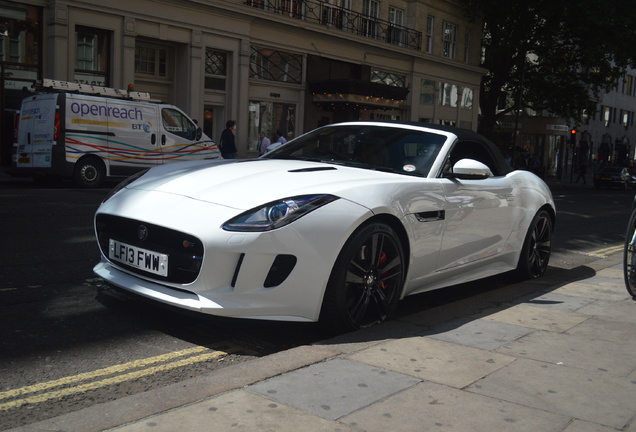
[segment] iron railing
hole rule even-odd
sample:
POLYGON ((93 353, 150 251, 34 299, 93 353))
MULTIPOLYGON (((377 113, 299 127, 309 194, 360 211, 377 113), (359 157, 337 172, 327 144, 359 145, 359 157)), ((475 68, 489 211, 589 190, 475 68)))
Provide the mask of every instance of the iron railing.
POLYGON ((322 1, 304 0, 247 0, 244 4, 270 12, 302 20, 318 23, 327 27, 381 41, 394 45, 416 50, 421 50, 422 33, 418 31, 365 15, 361 13, 322 1))

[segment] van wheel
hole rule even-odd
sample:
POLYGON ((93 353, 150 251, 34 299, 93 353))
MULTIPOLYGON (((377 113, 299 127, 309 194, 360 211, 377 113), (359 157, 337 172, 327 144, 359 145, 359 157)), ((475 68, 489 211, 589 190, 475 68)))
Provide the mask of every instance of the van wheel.
POLYGON ((77 185, 86 188, 92 188, 99 187, 103 182, 105 175, 105 168, 103 163, 100 159, 93 157, 87 157, 82 159, 81 159, 76 163, 74 171, 74 180, 77 185))

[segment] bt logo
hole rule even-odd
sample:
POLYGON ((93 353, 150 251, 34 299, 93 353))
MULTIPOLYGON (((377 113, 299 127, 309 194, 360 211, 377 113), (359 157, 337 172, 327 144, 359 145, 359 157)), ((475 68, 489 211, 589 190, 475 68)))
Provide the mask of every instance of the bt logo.
POLYGON ((152 128, 152 123, 150 122, 146 122, 144 123, 134 124, 136 123, 131 124, 132 129, 135 130, 142 130, 147 133, 151 132, 152 128))

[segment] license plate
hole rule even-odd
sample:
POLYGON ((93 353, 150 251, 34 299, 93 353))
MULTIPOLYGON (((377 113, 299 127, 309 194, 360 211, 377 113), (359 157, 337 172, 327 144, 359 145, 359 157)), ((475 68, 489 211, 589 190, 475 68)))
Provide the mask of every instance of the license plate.
POLYGON ((168 255, 159 253, 149 250, 130 245, 111 239, 109 240, 109 259, 164 277, 168 275, 168 255))
POLYGON ((18 159, 18 163, 22 164, 26 163, 30 163, 30 158, 28 157, 19 157, 18 159))

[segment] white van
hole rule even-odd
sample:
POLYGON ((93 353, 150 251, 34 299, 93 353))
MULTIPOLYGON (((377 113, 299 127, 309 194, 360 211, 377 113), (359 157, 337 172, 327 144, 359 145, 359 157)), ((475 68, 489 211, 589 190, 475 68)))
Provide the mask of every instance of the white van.
POLYGON ((177 107, 152 101, 149 94, 45 79, 41 85, 34 85, 38 93, 23 99, 18 126, 18 143, 14 175, 30 175, 36 178, 51 176, 73 178, 78 185, 84 187, 97 187, 108 177, 128 176, 142 169, 169 162, 193 159, 211 159, 220 158, 220 153, 214 142, 202 132, 195 122, 177 107))

